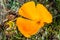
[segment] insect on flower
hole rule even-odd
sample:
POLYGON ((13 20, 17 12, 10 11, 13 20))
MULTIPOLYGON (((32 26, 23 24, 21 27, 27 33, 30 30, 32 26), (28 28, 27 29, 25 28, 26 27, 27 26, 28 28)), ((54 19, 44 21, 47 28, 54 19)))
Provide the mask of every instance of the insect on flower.
POLYGON ((41 4, 34 5, 36 4, 32 1, 31 1, 29 2, 28 2, 22 5, 21 8, 20 7, 18 11, 19 15, 20 15, 29 19, 25 19, 21 17, 18 17, 16 21, 16 26, 17 24, 18 29, 24 36, 28 38, 32 36, 30 35, 35 35, 45 24, 46 23, 51 23, 52 21, 52 16, 49 11, 48 11, 46 7, 45 7, 41 4), (27 20, 30 19, 32 20, 27 20))

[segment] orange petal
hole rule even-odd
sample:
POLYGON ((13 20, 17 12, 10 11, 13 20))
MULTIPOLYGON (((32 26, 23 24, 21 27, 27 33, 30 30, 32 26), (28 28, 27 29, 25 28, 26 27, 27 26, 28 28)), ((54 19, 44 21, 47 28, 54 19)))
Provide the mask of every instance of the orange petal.
POLYGON ((17 18, 16 24, 18 28, 19 31, 26 37, 30 37, 30 36, 26 31, 25 33, 23 26, 25 25, 21 23, 23 22, 26 23, 21 19, 23 18, 17 18))
POLYGON ((22 18, 17 18, 16 25, 18 26, 18 30, 26 37, 28 38, 29 37, 32 35, 36 34, 43 25, 44 25, 42 21, 41 20, 40 24, 37 23, 33 21, 22 18))
POLYGON ((46 22, 47 23, 51 23, 52 21, 52 16, 49 11, 48 11, 46 7, 45 7, 41 4, 37 4, 36 9, 37 7, 37 10, 40 15, 41 18, 42 16, 42 21, 46 22))
POLYGON ((36 10, 36 7, 34 2, 32 1, 28 2, 24 4, 23 4, 21 8, 19 8, 18 12, 20 15, 33 20, 39 20, 40 17, 36 10))

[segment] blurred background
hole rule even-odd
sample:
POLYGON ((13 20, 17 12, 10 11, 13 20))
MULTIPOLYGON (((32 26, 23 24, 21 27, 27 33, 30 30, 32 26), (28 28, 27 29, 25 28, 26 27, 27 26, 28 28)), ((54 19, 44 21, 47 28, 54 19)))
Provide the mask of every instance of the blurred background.
POLYGON ((0 40, 60 40, 60 0, 0 0, 0 40), (51 13, 53 17, 53 22, 51 24, 47 24, 42 28, 40 30, 37 34, 32 36, 32 37, 28 39, 23 36, 18 30, 15 23, 16 19, 14 18, 17 18, 19 16, 17 10, 18 12, 18 10, 21 6, 23 4, 26 2, 28 2, 29 1, 35 1, 36 3, 40 3, 44 5, 51 13))

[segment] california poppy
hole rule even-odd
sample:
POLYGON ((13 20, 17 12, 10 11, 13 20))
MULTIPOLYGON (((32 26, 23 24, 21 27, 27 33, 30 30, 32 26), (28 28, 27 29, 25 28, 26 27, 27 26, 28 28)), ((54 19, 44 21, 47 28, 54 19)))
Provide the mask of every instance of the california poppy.
POLYGON ((20 18, 17 18, 16 24, 18 28, 18 29, 24 36, 28 38, 32 35, 36 34, 39 30, 39 29, 43 27, 45 23, 51 23, 52 21, 52 16, 48 10, 45 8, 47 7, 45 7, 41 4, 37 4, 37 6, 34 5, 36 4, 32 1, 28 2, 24 4, 23 4, 21 8, 20 7, 18 11, 19 15, 20 15, 26 18, 18 17, 20 18), (29 19, 24 19, 27 18, 29 19), (32 20, 27 20, 30 19, 32 20))

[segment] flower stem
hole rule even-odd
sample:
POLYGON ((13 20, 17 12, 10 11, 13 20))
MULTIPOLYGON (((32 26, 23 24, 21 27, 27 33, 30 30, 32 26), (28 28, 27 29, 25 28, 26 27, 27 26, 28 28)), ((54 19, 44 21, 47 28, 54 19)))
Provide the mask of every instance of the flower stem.
POLYGON ((29 40, 28 37, 27 40, 29 40))

